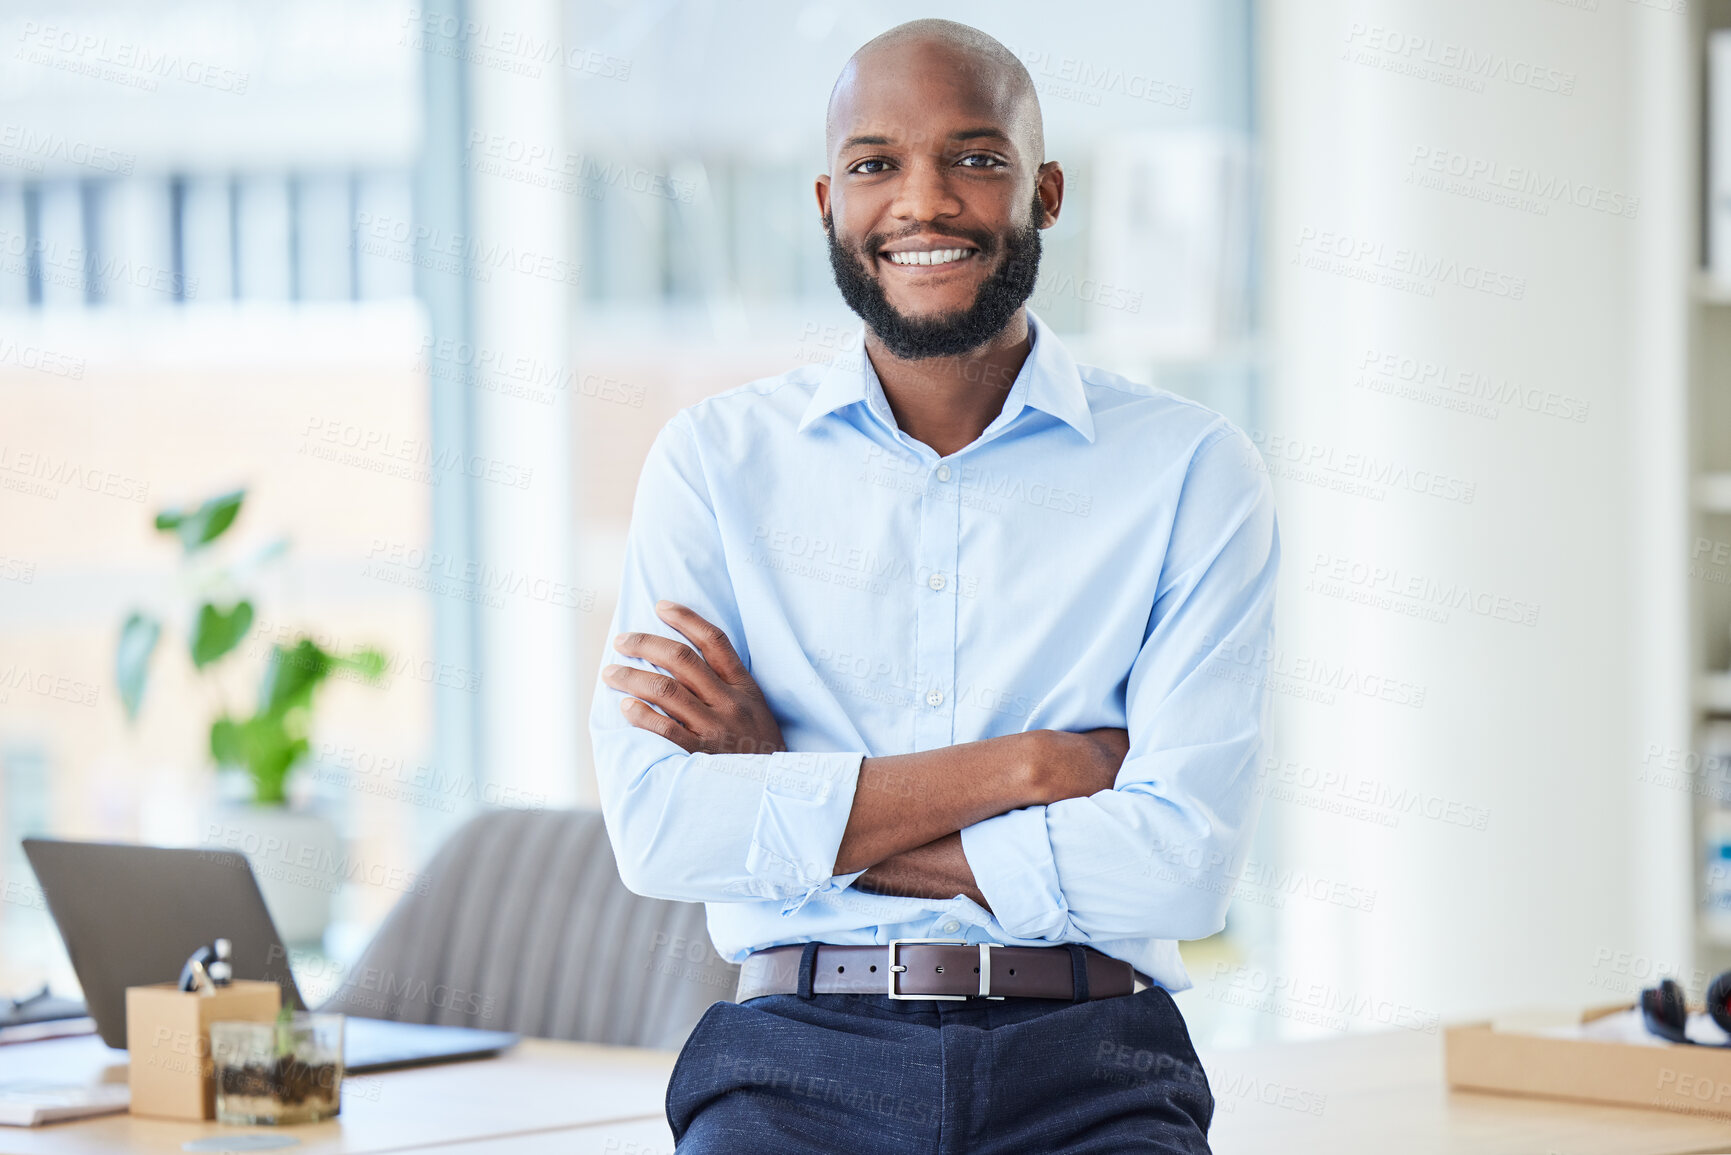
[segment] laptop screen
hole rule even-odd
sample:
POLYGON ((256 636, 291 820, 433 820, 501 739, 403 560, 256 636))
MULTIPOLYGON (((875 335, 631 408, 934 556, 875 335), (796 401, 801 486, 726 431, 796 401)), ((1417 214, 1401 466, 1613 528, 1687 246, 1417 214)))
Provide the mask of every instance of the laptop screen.
POLYGON ((304 1008, 284 949, 245 856, 237 852, 217 849, 174 848, 30 838, 22 844, 60 932, 101 1038, 111 1047, 126 1047, 125 991, 128 987, 177 981, 186 959, 198 948, 222 937, 231 940, 234 978, 278 982, 286 1005, 304 1008))

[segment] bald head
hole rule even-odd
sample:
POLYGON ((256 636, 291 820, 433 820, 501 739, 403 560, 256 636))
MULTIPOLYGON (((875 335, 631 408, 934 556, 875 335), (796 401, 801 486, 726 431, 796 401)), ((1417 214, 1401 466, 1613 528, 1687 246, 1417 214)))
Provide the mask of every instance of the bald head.
POLYGON ((898 26, 861 47, 846 64, 832 92, 826 123, 828 172, 816 176, 814 190, 839 290, 873 336, 874 352, 906 361, 959 356, 998 341, 1026 340, 1026 321, 1018 319, 1035 283, 1040 259, 1040 232, 1057 222, 1065 181, 1060 163, 1045 160, 1041 115, 1032 80, 1023 64, 999 42, 974 28, 944 20, 921 20, 898 26))
POLYGON ((922 19, 904 23, 881 34, 858 49, 844 67, 831 93, 826 118, 826 154, 833 163, 839 145, 862 119, 870 119, 875 96, 887 88, 903 88, 916 78, 928 83, 936 80, 954 89, 958 97, 1000 120, 1027 162, 1036 166, 1044 161, 1043 123, 1033 80, 1022 62, 999 41, 974 27, 943 19, 922 19))

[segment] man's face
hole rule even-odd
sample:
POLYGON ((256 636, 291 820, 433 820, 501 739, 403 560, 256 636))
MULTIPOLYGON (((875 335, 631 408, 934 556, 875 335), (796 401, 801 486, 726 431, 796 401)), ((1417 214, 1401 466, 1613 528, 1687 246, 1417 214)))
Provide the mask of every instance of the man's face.
POLYGON ((1049 201, 1041 196, 1039 156, 1027 156, 1029 135, 1017 118, 1026 114, 997 79, 938 47, 904 49, 891 58, 864 60, 838 98, 832 123, 836 146, 830 178, 820 178, 818 192, 838 287, 847 302, 894 355, 907 359, 965 354, 998 335, 1033 291, 1041 249, 1039 231, 1053 219, 1062 175, 1045 177, 1049 201))

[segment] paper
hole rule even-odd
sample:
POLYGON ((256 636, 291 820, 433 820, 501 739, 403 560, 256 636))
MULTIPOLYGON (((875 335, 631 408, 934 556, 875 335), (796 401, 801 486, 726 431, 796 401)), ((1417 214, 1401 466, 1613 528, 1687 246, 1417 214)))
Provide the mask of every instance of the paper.
POLYGON ((125 1083, 71 1084, 37 1080, 0 1080, 0 1125, 19 1126, 37 1126, 45 1123, 126 1111, 130 1102, 129 1086, 125 1083))

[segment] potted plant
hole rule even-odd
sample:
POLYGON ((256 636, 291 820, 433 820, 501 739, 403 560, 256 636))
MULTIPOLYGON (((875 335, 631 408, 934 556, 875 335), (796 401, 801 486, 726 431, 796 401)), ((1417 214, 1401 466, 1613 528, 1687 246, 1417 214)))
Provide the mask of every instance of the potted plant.
MULTIPOLYGON (((246 783, 238 798, 213 807, 200 833, 204 843, 246 852, 282 938, 291 943, 317 942, 328 924, 331 898, 343 875, 342 843, 329 817, 289 807, 289 781, 309 753, 314 708, 319 690, 332 676, 348 676, 376 684, 386 668, 383 654, 366 647, 345 655, 329 652, 310 637, 296 636, 272 643, 252 706, 238 709, 223 700, 222 674, 254 625, 255 607, 244 586, 256 569, 283 554, 287 543, 276 541, 245 562, 222 561, 212 548, 234 524, 244 503, 244 489, 217 495, 193 508, 164 510, 155 517, 155 529, 179 540, 183 584, 192 601, 184 646, 194 669, 211 689, 218 706, 208 728, 208 751, 218 770, 246 783)), ((136 720, 145 694, 151 662, 165 631, 165 615, 134 610, 122 626, 115 662, 119 696, 129 721, 136 720)))

